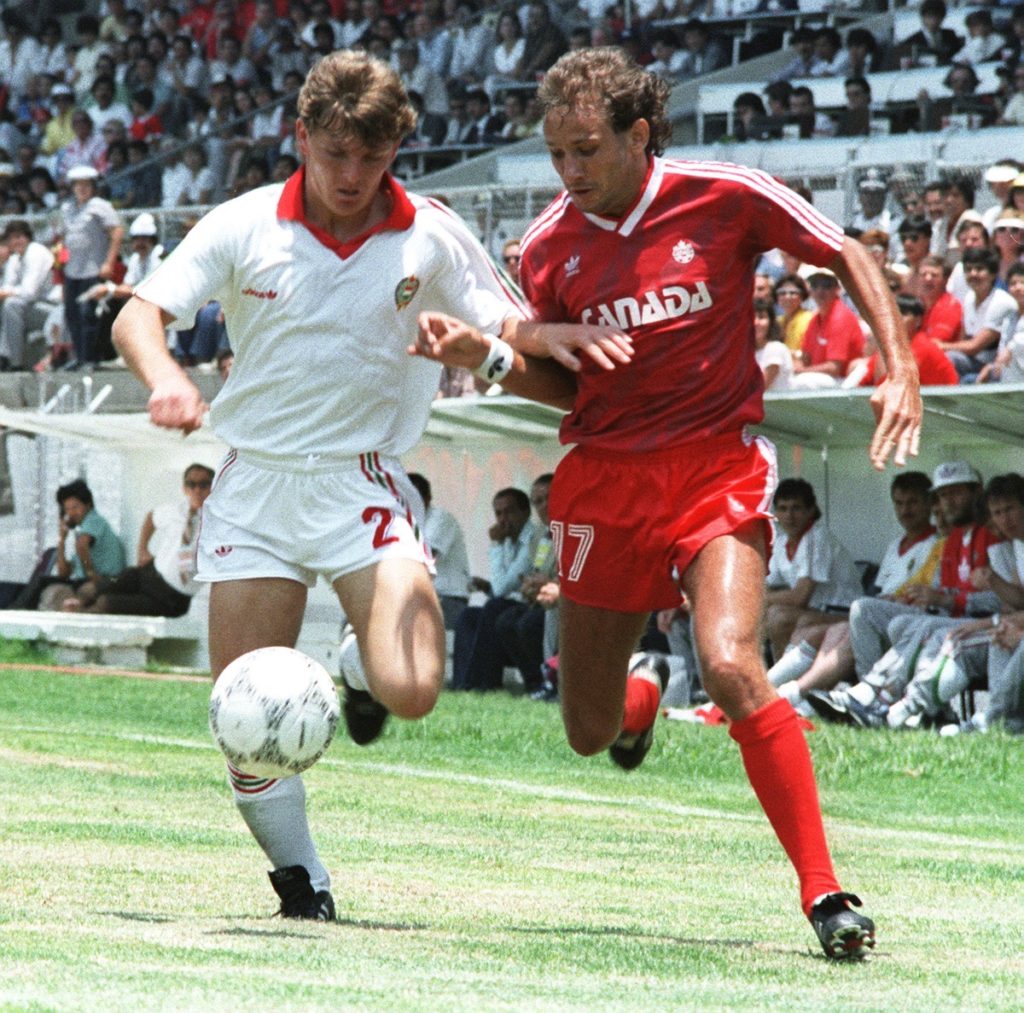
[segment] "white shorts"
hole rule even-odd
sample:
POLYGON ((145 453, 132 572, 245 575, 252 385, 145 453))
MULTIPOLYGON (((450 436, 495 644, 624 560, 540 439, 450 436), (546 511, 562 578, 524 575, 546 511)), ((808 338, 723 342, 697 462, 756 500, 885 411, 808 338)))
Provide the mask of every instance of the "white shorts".
POLYGON ((274 577, 292 579, 312 587, 320 574, 330 581, 388 558, 404 558, 423 562, 433 574, 433 563, 423 538, 422 501, 397 460, 372 453, 350 459, 288 458, 231 450, 218 467, 211 493, 204 505, 198 547, 198 581, 205 582, 274 577))

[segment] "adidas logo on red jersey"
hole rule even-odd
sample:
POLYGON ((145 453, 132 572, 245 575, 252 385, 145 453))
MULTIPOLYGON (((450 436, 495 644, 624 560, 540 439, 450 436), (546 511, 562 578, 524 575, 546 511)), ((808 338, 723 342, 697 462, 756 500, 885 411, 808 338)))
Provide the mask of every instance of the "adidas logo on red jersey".
POLYGON ((713 302, 705 282, 697 281, 692 293, 682 286, 668 286, 658 291, 653 290, 643 293, 639 299, 630 296, 617 299, 610 304, 600 304, 596 307, 588 307, 582 312, 580 320, 584 324, 592 323, 624 329, 684 316, 710 308, 713 302))

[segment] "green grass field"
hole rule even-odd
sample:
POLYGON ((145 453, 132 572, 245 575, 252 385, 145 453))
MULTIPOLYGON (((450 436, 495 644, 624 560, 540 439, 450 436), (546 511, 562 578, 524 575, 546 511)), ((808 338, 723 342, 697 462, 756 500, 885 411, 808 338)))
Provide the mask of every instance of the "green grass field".
POLYGON ((997 735, 951 739, 827 728, 810 735, 836 860, 847 888, 863 894, 879 927, 879 948, 871 962, 850 966, 827 963, 797 906, 794 877, 754 800, 726 731, 662 721, 653 751, 640 771, 626 775, 603 758, 576 758, 564 743, 557 708, 520 698, 444 694, 434 714, 416 725, 393 722, 377 745, 359 750, 340 735, 325 759, 305 776, 316 839, 333 877, 339 923, 322 925, 277 920, 265 862, 232 806, 221 760, 206 730, 207 684, 173 677, 129 678, 10 668, 0 672, 0 1009, 574 1009, 599 1010, 736 1009, 1019 1010, 1024 1007, 1024 742, 997 735))

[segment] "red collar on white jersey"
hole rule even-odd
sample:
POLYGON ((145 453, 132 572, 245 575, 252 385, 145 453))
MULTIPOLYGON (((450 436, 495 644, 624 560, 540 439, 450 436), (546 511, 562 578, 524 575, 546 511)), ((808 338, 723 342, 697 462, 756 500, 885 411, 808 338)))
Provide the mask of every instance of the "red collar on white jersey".
POLYGON ((391 201, 391 211, 385 219, 350 241, 340 242, 327 232, 307 219, 305 212, 304 195, 304 167, 300 167, 285 183, 277 207, 277 217, 282 220, 296 221, 309 230, 315 238, 342 258, 350 257, 372 236, 385 230, 404 231, 412 225, 416 211, 402 186, 387 172, 382 179, 381 190, 389 194, 391 201))
POLYGON ((613 219, 585 212, 584 217, 593 224, 609 232, 617 232, 623 236, 629 236, 635 228, 659 192, 663 176, 663 164, 661 158, 651 157, 644 182, 636 199, 631 207, 621 219, 613 219))

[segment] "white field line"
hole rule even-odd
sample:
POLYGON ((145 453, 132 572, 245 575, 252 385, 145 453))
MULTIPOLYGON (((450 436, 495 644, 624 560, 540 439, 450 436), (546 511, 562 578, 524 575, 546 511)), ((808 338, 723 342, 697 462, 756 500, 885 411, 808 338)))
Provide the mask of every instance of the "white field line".
MULTIPOLYGON (((541 799, 668 813, 677 816, 752 824, 764 822, 761 814, 736 813, 707 807, 688 806, 646 797, 621 798, 554 786, 405 765, 324 757, 317 765, 426 780, 486 787, 541 799)), ((965 836, 920 830, 867 826, 831 818, 826 820, 829 826, 855 835, 957 848, 974 849, 998 853, 1024 855, 1024 843, 982 840, 965 836)), ((111 731, 95 732, 75 730, 78 736, 111 739, 169 747, 218 752, 213 742, 111 731)), ((60 734, 59 730, 48 726, 0 725, 0 730, 36 733, 60 734)))

